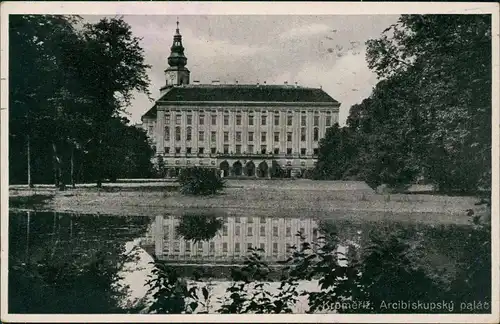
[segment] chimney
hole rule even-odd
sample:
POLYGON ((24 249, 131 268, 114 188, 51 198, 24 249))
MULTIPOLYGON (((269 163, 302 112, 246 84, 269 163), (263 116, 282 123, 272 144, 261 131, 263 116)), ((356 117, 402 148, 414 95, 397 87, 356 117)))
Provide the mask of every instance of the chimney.
POLYGON ((219 85, 220 83, 220 81, 218 80, 212 80, 212 85, 219 85))

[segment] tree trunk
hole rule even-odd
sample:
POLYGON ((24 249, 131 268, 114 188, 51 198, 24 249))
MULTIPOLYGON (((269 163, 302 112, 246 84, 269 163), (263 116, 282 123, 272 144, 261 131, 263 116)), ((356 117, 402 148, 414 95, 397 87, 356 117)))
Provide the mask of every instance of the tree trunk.
POLYGON ((73 188, 75 188, 74 170, 74 147, 72 147, 71 154, 71 169, 70 174, 71 172, 71 183, 73 188))
MULTIPOLYGON (((53 212, 53 223, 52 242, 52 249, 51 258, 53 258, 55 254, 57 245, 59 240, 58 236, 56 239, 56 234, 57 216, 57 212, 53 212)), ((59 234, 59 231, 57 231, 57 234, 59 234)))
POLYGON ((62 178, 61 161, 61 160, 57 153, 56 144, 52 143, 53 152, 54 156, 55 170, 55 186, 61 190, 64 190, 65 185, 64 184, 64 179, 62 178))
POLYGON ((54 162, 54 185, 57 189, 59 186, 59 180, 57 168, 55 160, 54 162))
POLYGON ((97 143, 96 150, 96 159, 95 163, 96 167, 96 172, 97 170, 96 177, 97 175, 96 184, 97 188, 101 188, 102 186, 102 158, 101 156, 102 144, 100 139, 99 139, 95 142, 97 143))
POLYGON ((29 260, 29 247, 30 229, 30 213, 31 215, 30 211, 27 211, 27 219, 26 236, 26 262, 30 261, 29 260))
POLYGON ((54 143, 52 143, 53 155, 53 159, 54 177, 54 184, 56 188, 59 186, 58 168, 57 157, 56 151, 56 147, 54 143))
POLYGON ((53 224, 52 241, 52 245, 54 245, 55 240, 56 224, 57 213, 55 212, 53 212, 53 224))
POLYGON ((28 186, 29 188, 33 188, 33 185, 31 177, 31 164, 30 145, 30 137, 31 136, 27 135, 27 168, 28 186))

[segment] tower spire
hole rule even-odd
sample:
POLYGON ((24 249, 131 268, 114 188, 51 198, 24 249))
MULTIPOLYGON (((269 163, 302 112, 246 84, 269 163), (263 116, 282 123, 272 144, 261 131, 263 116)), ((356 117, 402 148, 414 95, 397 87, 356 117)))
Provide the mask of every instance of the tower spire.
POLYGON ((182 36, 179 29, 179 20, 177 16, 176 24, 176 28, 175 33, 173 37, 173 42, 170 48, 170 54, 168 58, 168 63, 169 67, 165 70, 167 81, 167 85, 178 85, 189 84, 189 70, 185 67, 187 63, 187 59, 184 53, 184 48, 182 42, 182 36))
POLYGON ((179 27, 179 23, 178 18, 176 22, 177 26, 176 31, 173 38, 173 43, 171 47, 171 53, 168 59, 168 64, 172 67, 182 67, 186 65, 187 61, 187 59, 184 54, 184 48, 182 44, 182 35, 180 34, 179 27))

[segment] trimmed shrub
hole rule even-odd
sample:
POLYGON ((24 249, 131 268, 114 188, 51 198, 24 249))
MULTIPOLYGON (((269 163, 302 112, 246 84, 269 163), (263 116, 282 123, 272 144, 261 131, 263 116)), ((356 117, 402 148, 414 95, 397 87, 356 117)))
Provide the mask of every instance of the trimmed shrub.
POLYGON ((158 155, 156 161, 156 162, 154 165, 154 174, 155 178, 165 178, 167 174, 167 170, 165 162, 162 156, 160 155, 158 155))
POLYGON ((183 169, 180 175, 179 174, 178 180, 180 184, 180 192, 187 195, 208 195, 215 194, 222 190, 225 186, 225 182, 221 179, 213 169, 202 168, 196 167, 183 169))

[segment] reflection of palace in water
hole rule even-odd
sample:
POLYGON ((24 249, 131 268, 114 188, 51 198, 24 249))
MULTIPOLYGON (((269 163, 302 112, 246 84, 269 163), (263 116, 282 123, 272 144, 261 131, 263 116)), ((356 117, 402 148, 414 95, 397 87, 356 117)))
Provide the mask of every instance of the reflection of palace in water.
POLYGON ((300 239, 296 234, 300 231, 308 242, 318 240, 318 230, 316 222, 310 218, 246 217, 225 217, 223 226, 212 240, 200 242, 187 241, 176 235, 176 228, 179 223, 179 218, 171 215, 157 217, 142 245, 150 245, 152 252, 157 259, 165 261, 195 263, 238 263, 244 260, 249 248, 260 248, 264 250, 264 259, 271 262, 283 260, 291 253, 290 247, 294 245, 299 247, 300 239))

